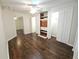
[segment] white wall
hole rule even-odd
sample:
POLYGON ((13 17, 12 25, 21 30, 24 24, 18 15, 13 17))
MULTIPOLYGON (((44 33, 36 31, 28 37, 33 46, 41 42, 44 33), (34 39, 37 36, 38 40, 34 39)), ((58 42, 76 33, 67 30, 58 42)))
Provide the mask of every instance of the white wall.
POLYGON ((24 34, 27 34, 32 32, 31 27, 32 29, 31 22, 31 18, 32 18, 31 14, 27 12, 25 13, 13 11, 14 12, 14 16, 19 17, 23 17, 23 21, 24 29, 24 34))
POLYGON ((27 34, 32 32, 31 28, 32 30, 31 19, 32 18, 31 14, 28 13, 23 15, 24 25, 24 34, 27 34))
POLYGON ((16 35, 16 30, 15 23, 13 19, 13 15, 14 16, 12 12, 13 11, 11 11, 7 9, 2 9, 2 19, 3 23, 4 31, 6 42, 6 46, 8 58, 9 59, 9 54, 8 45, 8 41, 15 37, 16 35))
POLYGON ((34 17, 33 16, 31 21, 32 25, 32 33, 36 32, 36 18, 34 17))
POLYGON ((31 28, 32 28, 31 24, 31 20, 32 16, 31 14, 27 12, 25 13, 13 11, 14 12, 14 16, 19 17, 23 17, 23 21, 24 29, 24 34, 27 34, 32 32, 31 28))
POLYGON ((70 36, 69 43, 72 45, 74 45, 75 38, 76 32, 76 30, 78 26, 78 6, 77 2, 74 3, 73 14, 71 27, 70 36))
POLYGON ((36 23, 36 34, 37 32, 40 36, 40 14, 38 12, 36 15, 35 13, 36 23))
POLYGON ((3 17, 4 29, 5 29, 6 39, 9 40, 13 38, 17 35, 16 32, 16 24, 14 19, 12 19, 16 16, 17 17, 23 17, 23 21, 24 29, 24 34, 32 33, 31 32, 31 14, 27 12, 26 14, 14 11, 4 8, 2 12, 2 17, 3 15, 2 19, 3 17))
MULTIPOLYGON (((9 52, 8 52, 8 41, 15 37, 17 34, 16 34, 16 24, 15 24, 15 20, 13 19, 16 15, 17 17, 23 16, 23 21, 24 21, 24 24, 23 25, 24 25, 24 33, 27 34, 31 32, 31 19, 30 18, 32 17, 31 16, 28 12, 27 14, 21 13, 20 12, 17 12, 8 9, 10 9, 2 8, 2 20, 0 19, 0 23, 1 24, 0 27, 1 27, 1 29, 0 32, 1 32, 0 37, 1 40, 0 40, 0 45, 2 45, 2 47, 1 48, 2 50, 1 50, 2 55, 0 57, 2 57, 2 58, 0 58, 0 59, 7 59, 8 58, 9 59, 9 52), (3 30, 4 30, 4 35, 3 35, 3 30), (3 25, 2 25, 2 22, 3 22, 3 25), (2 28, 2 26, 4 27, 2 28), (5 37, 4 36, 5 35, 5 37), (4 40, 4 39, 6 39, 4 40), (5 48, 5 47, 7 47, 5 48), (7 54, 6 53, 7 52, 7 54)), ((1 12, 0 12, 1 13, 1 12)), ((1 14, 0 15, 1 15, 1 14)))
POLYGON ((4 29, 6 38, 7 41, 15 37, 16 35, 16 30, 15 23, 13 18, 14 14, 12 13, 13 12, 7 9, 2 9, 2 16, 4 29))
POLYGON ((51 34, 52 36, 57 37, 57 30, 58 22, 59 12, 52 12, 51 17, 51 34))
MULTIPOLYGON (((58 26, 56 35, 54 36, 57 36, 57 40, 67 44, 73 46, 74 42, 74 38, 73 37, 75 36, 75 32, 77 27, 77 19, 78 21, 77 16, 77 3, 72 1, 73 2, 60 3, 62 4, 54 5, 53 7, 49 8, 48 13, 49 11, 48 18, 49 18, 48 25, 48 37, 50 38, 52 34, 54 34, 51 30, 51 26, 50 28, 51 24, 50 26, 51 22, 51 18, 50 20, 52 13, 56 12, 60 12, 59 13, 58 26), (76 3, 76 7, 75 5, 76 3), (75 7, 74 8, 74 6, 75 6, 75 7), (74 9, 76 10, 73 10, 74 9), (72 38, 73 38, 73 39, 72 40, 72 38)), ((56 25, 55 24, 55 26, 56 26, 56 25)))
POLYGON ((58 26, 58 30, 57 39, 62 42, 68 44, 70 43, 68 43, 69 39, 70 32, 72 19, 73 8, 68 6, 68 8, 61 10, 61 12, 59 14, 58 26), (59 32, 60 32, 60 33, 59 34, 59 32))
MULTIPOLYGON (((69 2, 69 3, 61 3, 61 4, 57 5, 56 6, 49 8, 49 10, 48 10, 48 18, 49 20, 48 20, 48 35, 50 37, 52 35, 57 37, 59 31, 57 29, 60 29, 59 24, 58 23, 60 23, 61 22, 62 24, 65 24, 65 21, 68 20, 68 17, 70 18, 71 17, 73 16, 71 14, 72 14, 73 7, 72 6, 73 3, 69 2), (56 24, 52 24, 53 23, 53 19, 51 19, 52 18, 52 15, 53 13, 58 12, 59 16, 58 16, 58 21, 56 22, 56 24), (71 11, 71 13, 69 14, 68 12, 70 12, 71 11), (64 13, 66 14, 64 15, 64 13), (62 20, 60 18, 62 18, 62 20), (66 15, 69 15, 69 16, 66 15), (69 10, 71 10, 69 11, 69 10), (51 27, 51 26, 53 26, 51 27), (56 28, 56 27, 58 27, 56 28), (66 13, 67 12, 67 13, 66 13), (70 16, 70 17, 69 16, 70 16), (63 18, 62 18, 63 17, 63 18), (63 21, 64 21, 64 22, 63 21), (58 25, 57 24, 58 24, 58 25)), ((61 28, 64 26, 62 25, 61 28)), ((62 30, 60 31, 60 34, 62 30)), ((69 26, 71 26, 69 25, 69 26)))
POLYGON ((8 59, 7 50, 7 42, 5 36, 3 24, 2 14, 2 10, 0 5, 0 59, 8 59))

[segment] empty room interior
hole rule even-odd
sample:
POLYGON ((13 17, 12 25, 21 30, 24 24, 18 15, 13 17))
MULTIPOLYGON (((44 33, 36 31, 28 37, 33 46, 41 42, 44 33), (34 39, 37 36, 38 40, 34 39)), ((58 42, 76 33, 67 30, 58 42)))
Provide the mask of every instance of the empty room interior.
POLYGON ((0 0, 0 59, 78 59, 78 0, 0 0))

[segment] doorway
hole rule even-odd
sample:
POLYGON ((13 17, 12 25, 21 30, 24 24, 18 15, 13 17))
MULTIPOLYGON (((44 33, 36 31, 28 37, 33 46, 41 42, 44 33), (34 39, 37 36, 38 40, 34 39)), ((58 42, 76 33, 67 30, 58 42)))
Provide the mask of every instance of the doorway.
POLYGON ((16 29, 17 35, 25 34, 24 33, 24 28, 23 21, 23 17, 16 17, 15 20, 16 29))

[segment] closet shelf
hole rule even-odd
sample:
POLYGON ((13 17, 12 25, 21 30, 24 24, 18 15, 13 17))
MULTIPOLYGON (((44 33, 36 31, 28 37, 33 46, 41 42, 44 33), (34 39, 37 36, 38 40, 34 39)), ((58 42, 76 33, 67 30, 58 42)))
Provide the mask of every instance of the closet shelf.
POLYGON ((41 19, 46 18, 48 17, 46 16, 41 16, 41 19))
POLYGON ((48 32, 46 30, 42 30, 39 32, 46 33, 48 32))

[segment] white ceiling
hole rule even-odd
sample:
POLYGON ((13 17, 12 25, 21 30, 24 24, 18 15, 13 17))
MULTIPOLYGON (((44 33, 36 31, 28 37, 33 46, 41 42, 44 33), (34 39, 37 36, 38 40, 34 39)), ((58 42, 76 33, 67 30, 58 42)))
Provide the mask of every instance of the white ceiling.
POLYGON ((24 11, 28 11, 31 10, 32 6, 28 6, 28 4, 31 5, 31 4, 35 4, 37 7, 38 4, 46 2, 47 1, 51 1, 49 0, 0 0, 1 3, 0 4, 4 7, 16 10, 24 11))
POLYGON ((31 5, 31 4, 34 5, 36 7, 40 7, 41 9, 42 5, 49 4, 50 4, 51 1, 52 1, 51 5, 52 4, 56 1, 56 2, 59 1, 66 1, 68 0, 0 0, 0 3, 3 7, 8 8, 13 10, 22 11, 30 11, 32 7, 33 6, 28 6, 31 5), (30 5, 28 5, 28 4, 29 4, 30 5))

